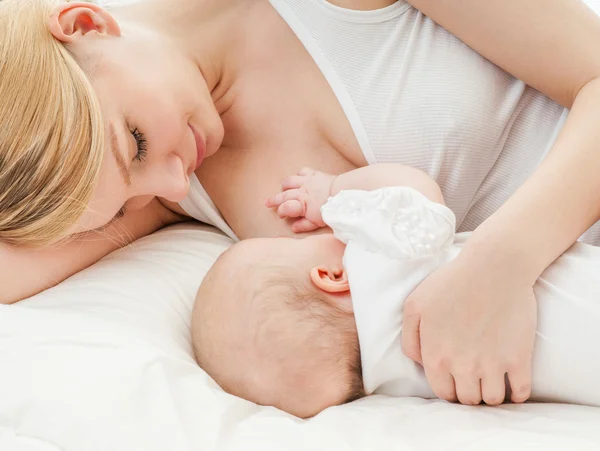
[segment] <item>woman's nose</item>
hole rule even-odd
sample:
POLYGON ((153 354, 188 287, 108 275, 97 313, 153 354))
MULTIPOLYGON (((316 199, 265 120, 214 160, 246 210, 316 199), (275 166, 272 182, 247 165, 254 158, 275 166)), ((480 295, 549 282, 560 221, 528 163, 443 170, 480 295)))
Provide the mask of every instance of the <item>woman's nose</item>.
POLYGON ((142 196, 151 195, 163 198, 169 201, 177 203, 186 198, 189 190, 189 178, 187 174, 186 167, 179 156, 172 154, 160 162, 156 162, 152 170, 148 172, 142 184, 136 191, 137 196, 142 196))

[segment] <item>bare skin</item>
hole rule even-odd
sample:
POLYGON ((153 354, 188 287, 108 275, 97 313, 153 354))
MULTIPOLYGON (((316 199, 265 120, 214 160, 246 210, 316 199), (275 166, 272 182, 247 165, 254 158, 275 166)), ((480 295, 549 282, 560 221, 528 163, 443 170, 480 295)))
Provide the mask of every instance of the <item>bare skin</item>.
POLYGON ((327 82, 301 43, 267 1, 258 2, 253 12, 264 25, 250 35, 245 51, 248 56, 244 70, 232 84, 230 90, 233 100, 224 103, 222 118, 226 132, 222 146, 216 154, 205 161, 196 173, 227 222, 240 238, 290 235, 290 226, 264 207, 264 200, 281 188, 281 181, 288 175, 305 166, 318 167, 329 173, 339 174, 367 164, 348 121, 327 82), (264 42, 277 42, 272 46, 264 46, 264 42))

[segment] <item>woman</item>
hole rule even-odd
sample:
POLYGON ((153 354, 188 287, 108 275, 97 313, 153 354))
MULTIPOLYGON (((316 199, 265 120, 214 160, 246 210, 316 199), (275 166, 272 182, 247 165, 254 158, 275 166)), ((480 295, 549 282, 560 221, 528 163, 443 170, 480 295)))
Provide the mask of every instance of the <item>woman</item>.
MULTIPOLYGON (((240 238, 285 234, 287 227, 262 205, 265 198, 278 190, 281 178, 305 165, 335 174, 374 162, 394 161, 422 168, 437 180, 464 230, 476 230, 460 258, 431 275, 407 300, 403 352, 423 365, 433 391, 442 398, 468 404, 501 402, 507 375, 516 403, 528 399, 536 314, 532 285, 545 268, 600 218, 600 159, 598 155, 600 104, 600 20, 580 0, 402 1, 376 0, 216 0, 158 0, 107 10, 88 3, 59 3, 54 0, 3 0, 0 4, 0 124, 0 221, 2 302, 9 303, 32 294, 93 263, 122 244, 189 215, 215 223, 240 238), (572 110, 562 128, 563 107, 572 110), (213 209, 196 176, 217 206, 213 209)), ((300 222, 295 231, 309 231, 300 222)))

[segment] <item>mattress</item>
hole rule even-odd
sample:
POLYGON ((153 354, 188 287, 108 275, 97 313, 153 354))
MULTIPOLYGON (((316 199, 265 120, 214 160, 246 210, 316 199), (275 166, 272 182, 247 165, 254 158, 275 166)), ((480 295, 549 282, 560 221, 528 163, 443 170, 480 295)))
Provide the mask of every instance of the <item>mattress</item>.
POLYGON ((272 408, 260 407, 224 393, 194 362, 190 342, 190 316, 196 290, 211 264, 232 242, 211 228, 188 224, 163 230, 113 254, 56 287, 19 304, 0 307, 0 451, 100 451, 267 450, 504 450, 513 448, 533 450, 600 450, 600 408, 545 404, 507 405, 497 408, 459 406, 440 401, 373 397, 328 410, 305 422, 272 408))

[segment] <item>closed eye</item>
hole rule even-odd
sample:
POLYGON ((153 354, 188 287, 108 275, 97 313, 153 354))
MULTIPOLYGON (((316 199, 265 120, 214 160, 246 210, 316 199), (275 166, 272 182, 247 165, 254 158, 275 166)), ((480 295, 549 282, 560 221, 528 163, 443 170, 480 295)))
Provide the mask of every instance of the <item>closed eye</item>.
POLYGON ((147 155, 147 141, 145 135, 136 128, 130 129, 130 131, 134 138, 136 142, 137 151, 134 157, 134 161, 144 162, 147 155))

